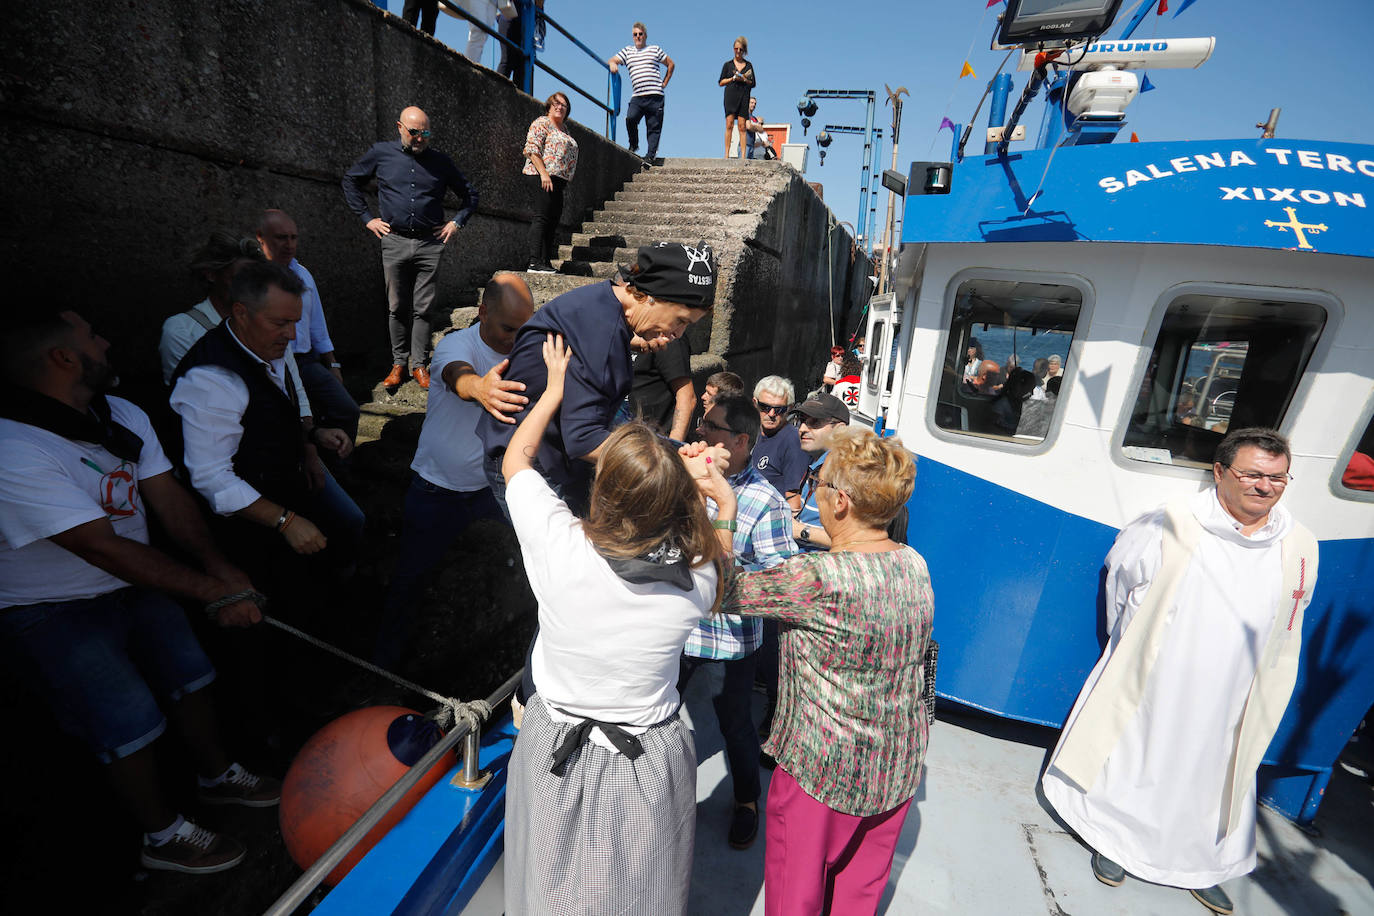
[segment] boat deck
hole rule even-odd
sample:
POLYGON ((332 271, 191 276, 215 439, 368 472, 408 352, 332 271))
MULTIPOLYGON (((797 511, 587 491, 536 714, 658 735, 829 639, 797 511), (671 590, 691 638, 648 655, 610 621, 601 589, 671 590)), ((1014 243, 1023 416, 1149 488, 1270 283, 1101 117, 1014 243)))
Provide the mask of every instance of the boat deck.
MULTIPOLYGON (((1091 874, 1088 852, 1051 813, 1038 792, 1038 776, 1057 731, 990 717, 946 706, 933 726, 926 774, 902 833, 880 914, 949 913, 962 916, 1040 914, 1051 916, 1197 916, 1208 912, 1185 891, 1129 879, 1118 889, 1102 885, 1091 874)), ((1321 836, 1309 836, 1278 814, 1262 808, 1259 819, 1259 865, 1252 874, 1224 885, 1242 916, 1374 914, 1374 788, 1337 768, 1317 821, 1321 836)), ((696 734, 698 753, 698 828, 689 912, 712 916, 762 916, 764 835, 747 851, 732 850, 726 841, 733 797, 711 703, 706 668, 690 684, 684 707, 696 734)), ((499 862, 465 914, 501 914, 501 866, 499 862)), ((764 772, 765 792, 771 774, 764 772)))
MULTIPOLYGON (((1038 775, 1058 733, 1046 728, 943 709, 932 731, 926 774, 904 829, 880 913, 1034 914, 1106 916, 1110 914, 1198 914, 1208 912, 1186 892, 1130 879, 1118 889, 1101 884, 1092 875, 1087 851, 1051 813, 1038 792, 1038 775)), ((1249 916, 1374 914, 1374 789, 1338 769, 1317 822, 1324 835, 1313 839, 1277 813, 1261 809, 1258 834, 1259 866, 1251 875, 1225 885, 1240 915, 1249 916)), ((725 841, 733 798, 705 678, 699 676, 689 687, 686 706, 694 724, 700 760, 698 775, 698 830, 690 912, 715 916, 763 914, 763 836, 749 851, 733 851, 725 841)))

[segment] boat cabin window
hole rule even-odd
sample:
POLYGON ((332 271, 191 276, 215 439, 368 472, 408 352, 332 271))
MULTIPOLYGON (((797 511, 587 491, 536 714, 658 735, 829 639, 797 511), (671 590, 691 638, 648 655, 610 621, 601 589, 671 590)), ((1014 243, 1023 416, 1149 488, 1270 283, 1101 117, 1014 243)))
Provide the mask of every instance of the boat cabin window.
POLYGON ((1229 429, 1280 426, 1325 322, 1326 310, 1314 303, 1248 299, 1223 296, 1190 294, 1175 299, 1166 309, 1123 440, 1123 454, 1131 459, 1210 468, 1214 450, 1229 429))
POLYGON ((879 385, 881 381, 882 355, 888 324, 886 320, 878 320, 873 324, 872 339, 867 344, 866 352, 867 356, 864 375, 868 389, 873 394, 879 393, 879 385))
POLYGON ((956 291, 934 422, 942 430, 1033 446, 1043 441, 1058 408, 1059 385, 1065 373, 1072 340, 1082 306, 1082 291, 1066 285, 1005 279, 969 279, 956 291))
POLYGON ((1367 492, 1374 492, 1374 418, 1373 416, 1361 436, 1341 477, 1341 485, 1348 490, 1367 492))

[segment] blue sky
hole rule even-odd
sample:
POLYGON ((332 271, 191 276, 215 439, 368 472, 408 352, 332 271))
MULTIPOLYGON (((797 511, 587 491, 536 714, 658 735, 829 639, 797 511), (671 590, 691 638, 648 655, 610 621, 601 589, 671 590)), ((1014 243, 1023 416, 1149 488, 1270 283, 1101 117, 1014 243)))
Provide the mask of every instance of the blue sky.
MULTIPOLYGON (((863 3, 816 2, 748 3, 703 0, 687 3, 630 3, 605 0, 548 0, 546 12, 606 58, 630 41, 630 25, 636 18, 646 22, 650 42, 662 45, 678 66, 668 90, 661 156, 722 156, 724 147, 722 93, 715 81, 737 35, 746 35, 758 78, 759 109, 768 120, 792 122, 800 137, 796 101, 808 88, 872 90, 880 97, 875 122, 887 130, 891 109, 883 106, 884 84, 909 89, 903 115, 899 168, 904 172, 911 160, 947 157, 950 132, 935 133, 942 117, 966 123, 1004 53, 988 49, 999 6, 985 11, 984 0, 869 0, 863 3), (978 76, 956 79, 965 57, 978 76)), ((1200 69, 1150 72, 1156 90, 1140 96, 1127 111, 1128 127, 1145 140, 1257 137, 1256 123, 1280 106, 1279 137, 1374 142, 1374 92, 1369 86, 1366 38, 1374 18, 1372 0, 1198 0, 1176 19, 1173 12, 1183 0, 1170 0, 1171 12, 1147 17, 1135 37, 1217 37, 1217 49, 1200 69)), ((824 183, 826 199, 841 220, 856 219, 862 142, 859 136, 837 136, 820 168, 813 142, 806 178, 824 183)), ((604 99, 606 73, 550 28, 544 60, 604 99)), ((862 102, 823 101, 807 140, 824 124, 863 124, 862 102)), ((437 38, 461 49, 466 40, 466 24, 441 14, 437 38)), ((601 132, 605 115, 574 94, 574 119, 601 132)), ((536 70, 535 94, 541 98, 562 85, 536 70)), ((1040 105, 1034 101, 1024 120, 1033 140, 1040 121, 1040 105)), ((890 165, 891 141, 884 137, 881 167, 890 165)), ((488 41, 484 61, 492 65, 495 42, 488 41)), ((1018 95, 1028 74, 1013 73, 1018 95)), ((885 213, 886 191, 879 199, 879 225, 885 213)), ((975 132, 969 150, 982 151, 975 132)), ((986 126, 986 105, 977 126, 986 126)), ((624 143, 623 117, 617 136, 624 143)), ((401 0, 387 4, 399 13, 401 0)))

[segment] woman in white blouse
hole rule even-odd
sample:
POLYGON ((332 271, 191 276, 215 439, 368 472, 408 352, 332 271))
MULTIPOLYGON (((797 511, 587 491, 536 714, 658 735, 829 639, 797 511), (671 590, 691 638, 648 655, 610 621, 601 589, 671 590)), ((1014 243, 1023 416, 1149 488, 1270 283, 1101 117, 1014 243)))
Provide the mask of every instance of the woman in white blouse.
POLYGON ((530 584, 538 602, 540 631, 530 656, 536 692, 527 705, 509 771, 506 830, 506 913, 685 913, 694 843, 696 762, 693 741, 679 715, 678 664, 688 634, 719 601, 721 550, 692 478, 707 475, 706 461, 721 459, 714 451, 683 459, 641 422, 620 426, 600 447, 588 518, 579 521, 531 464, 542 436, 560 406, 570 354, 560 338, 550 334, 543 347, 549 385, 513 434, 503 460, 507 501, 530 584))

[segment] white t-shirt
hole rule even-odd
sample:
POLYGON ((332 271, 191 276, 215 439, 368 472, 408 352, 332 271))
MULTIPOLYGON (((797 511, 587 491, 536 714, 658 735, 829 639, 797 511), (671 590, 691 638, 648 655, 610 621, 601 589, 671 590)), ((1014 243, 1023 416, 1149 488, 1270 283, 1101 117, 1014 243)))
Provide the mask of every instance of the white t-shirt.
POLYGON ((143 446, 138 462, 121 461, 100 445, 70 441, 50 431, 0 418, 0 608, 37 603, 94 598, 130 584, 86 562, 47 538, 102 517, 109 519, 116 535, 148 544, 146 511, 135 483, 172 470, 146 414, 125 399, 108 397, 112 418, 142 438, 143 446))
POLYGON ((443 370, 450 362, 465 362, 472 366, 478 375, 484 375, 507 357, 489 347, 480 337, 480 325, 474 324, 466 328, 446 335, 433 350, 429 371, 435 382, 429 390, 427 410, 411 469, 431 483, 453 491, 472 492, 489 486, 484 471, 484 448, 476 433, 477 424, 485 411, 478 403, 462 400, 442 379, 443 370))
MULTIPOLYGON (((631 584, 616 575, 583 534, 581 523, 535 471, 526 468, 509 481, 506 496, 530 584, 538 601, 540 630, 533 652, 532 671, 539 693, 548 703, 576 716, 623 724, 634 734, 671 716, 681 704, 676 688, 680 658, 688 636, 714 603, 717 575, 712 563, 693 569, 691 593, 665 582, 631 584)), ((599 730, 591 731, 592 740, 605 747, 612 747, 599 730)), ((560 721, 566 719, 551 708, 550 715, 560 721)))

